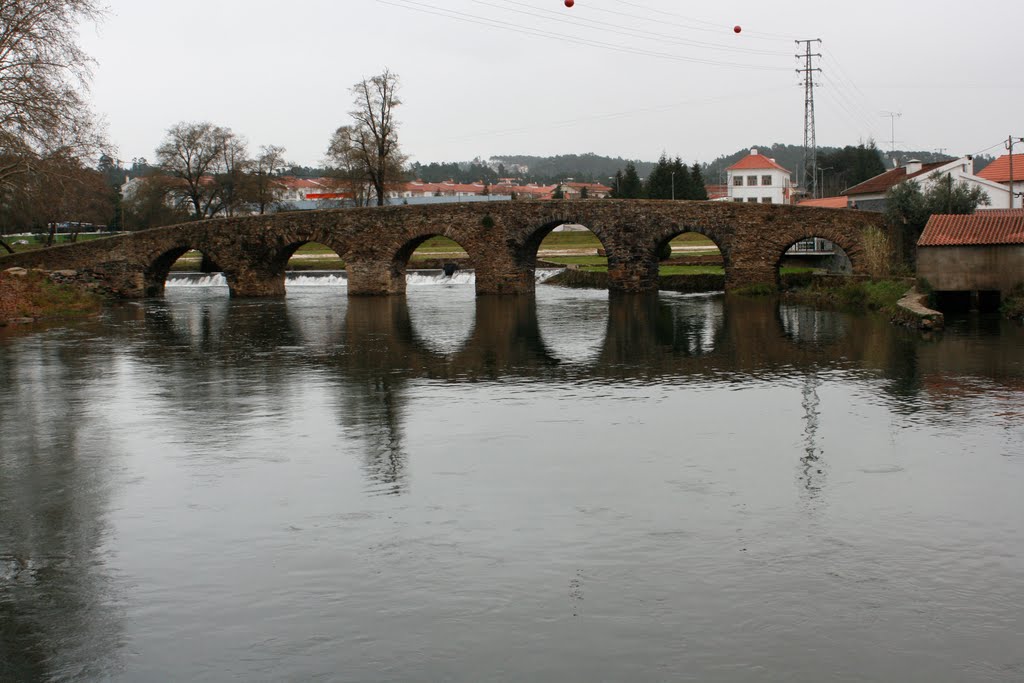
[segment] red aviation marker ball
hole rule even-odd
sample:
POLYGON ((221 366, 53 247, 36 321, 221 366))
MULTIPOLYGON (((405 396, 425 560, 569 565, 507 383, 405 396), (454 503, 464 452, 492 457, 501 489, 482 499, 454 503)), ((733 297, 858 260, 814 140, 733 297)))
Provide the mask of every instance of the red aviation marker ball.
POLYGON ((564 0, 564 3, 567 8, 572 8, 574 5, 574 0, 564 0))
POLYGON ((740 32, 741 34, 742 29, 740 25, 736 25, 733 29, 735 33, 739 34, 740 32))

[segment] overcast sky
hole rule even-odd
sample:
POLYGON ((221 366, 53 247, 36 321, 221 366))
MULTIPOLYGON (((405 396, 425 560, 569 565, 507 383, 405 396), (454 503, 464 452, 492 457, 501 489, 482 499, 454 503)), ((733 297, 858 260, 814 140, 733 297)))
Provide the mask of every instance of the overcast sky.
POLYGON ((821 38, 821 87, 816 90, 818 144, 845 146, 873 136, 883 149, 889 146, 891 120, 882 112, 900 112, 894 128, 898 148, 976 153, 1024 131, 1024 79, 1019 60, 1023 13, 1019 0, 979 0, 955 4, 922 0, 692 3, 679 0, 577 0, 570 10, 559 0, 308 0, 292 3, 264 0, 109 0, 110 14, 101 25, 83 27, 83 45, 98 60, 91 95, 123 162, 140 155, 151 159, 167 128, 178 121, 210 120, 247 137, 253 150, 266 143, 286 146, 289 160, 312 166, 320 162, 332 131, 348 120, 352 84, 387 67, 401 76, 400 141, 412 161, 455 161, 502 154, 594 153, 653 161, 662 152, 705 162, 745 146, 775 142, 802 144, 804 105, 794 39, 821 38))

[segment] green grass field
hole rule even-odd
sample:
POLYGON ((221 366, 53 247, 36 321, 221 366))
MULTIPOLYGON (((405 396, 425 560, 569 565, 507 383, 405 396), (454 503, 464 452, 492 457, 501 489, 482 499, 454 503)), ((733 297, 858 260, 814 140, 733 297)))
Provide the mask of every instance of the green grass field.
MULTIPOLYGON (((18 253, 40 249, 44 247, 46 240, 45 235, 9 235, 1 238, 18 253), (30 242, 27 244, 14 244, 21 241, 25 241, 30 242)), ((113 234, 83 234, 78 236, 78 241, 88 241, 113 236, 113 234)), ((61 234, 56 236, 55 241, 56 244, 62 244, 71 243, 68 235, 61 234)), ((1 246, 0 248, 0 255, 7 253, 1 246)))

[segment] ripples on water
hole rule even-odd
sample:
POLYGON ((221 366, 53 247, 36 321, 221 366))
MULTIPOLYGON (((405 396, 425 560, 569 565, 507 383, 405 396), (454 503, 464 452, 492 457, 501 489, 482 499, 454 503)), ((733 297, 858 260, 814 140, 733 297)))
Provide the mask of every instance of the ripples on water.
POLYGON ((0 680, 629 680, 634 681, 1021 680, 1024 567, 1021 533, 1024 423, 1024 336, 1020 327, 970 318, 929 340, 881 321, 764 302, 669 294, 638 299, 540 286, 537 297, 475 298, 471 286, 411 287, 405 298, 347 300, 338 288, 293 287, 284 301, 229 300, 215 288, 170 288, 165 299, 117 305, 98 322, 0 336, 0 680))

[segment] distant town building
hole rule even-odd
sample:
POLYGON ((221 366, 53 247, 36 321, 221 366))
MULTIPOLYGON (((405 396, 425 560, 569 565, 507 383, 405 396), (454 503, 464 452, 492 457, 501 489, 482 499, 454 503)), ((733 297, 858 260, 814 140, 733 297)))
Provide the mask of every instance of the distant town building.
POLYGON ((1009 207, 1009 188, 973 174, 973 159, 968 156, 946 161, 924 163, 918 160, 909 160, 902 166, 885 172, 845 190, 851 207, 869 211, 884 212, 887 204, 886 196, 889 190, 907 180, 914 180, 922 185, 922 190, 926 190, 938 178, 951 177, 954 182, 963 182, 972 187, 978 187, 989 197, 989 208, 1005 209, 1009 207))
POLYGON ((708 184, 704 187, 709 201, 729 201, 729 186, 725 184, 708 184))
POLYGON ((612 188, 599 183, 591 183, 566 181, 559 184, 557 188, 561 190, 564 199, 580 199, 585 191, 586 198, 595 199, 606 198, 610 196, 612 188))
POLYGON ((758 148, 751 148, 750 154, 726 169, 728 193, 727 197, 729 201, 750 203, 781 204, 793 204, 795 190, 790 172, 772 159, 760 154, 758 148))

